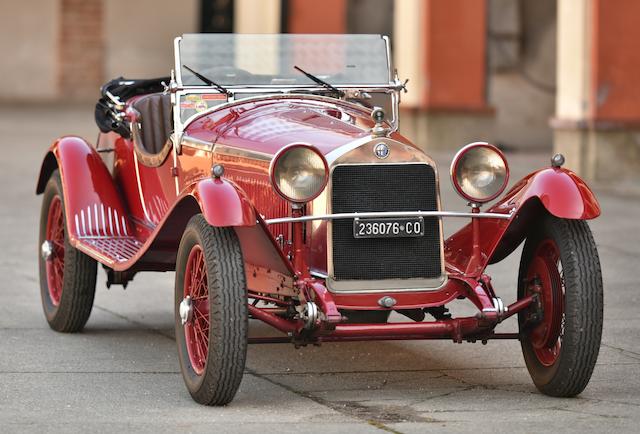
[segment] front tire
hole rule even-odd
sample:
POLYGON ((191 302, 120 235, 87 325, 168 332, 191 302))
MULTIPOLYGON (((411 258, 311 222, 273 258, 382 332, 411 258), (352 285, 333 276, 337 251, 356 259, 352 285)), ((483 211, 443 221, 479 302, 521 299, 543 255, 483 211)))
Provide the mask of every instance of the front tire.
POLYGON ((598 252, 589 227, 585 221, 560 219, 546 214, 537 230, 528 237, 524 247, 520 265, 518 298, 537 292, 539 301, 519 314, 521 345, 526 365, 536 387, 545 394, 558 397, 572 397, 582 392, 587 385, 594 369, 600 347, 603 319, 603 289, 598 252))
POLYGON ((93 305, 96 283, 97 261, 71 246, 66 228, 66 213, 62 185, 59 173, 56 169, 51 176, 44 191, 41 214, 39 237, 39 267, 41 296, 44 313, 50 327, 55 331, 71 333, 82 330, 89 318, 93 305))
POLYGON ((238 239, 232 228, 212 228, 199 213, 189 221, 182 238, 177 256, 175 290, 175 331, 181 370, 187 388, 194 400, 205 405, 226 405, 234 398, 243 376, 248 340, 248 318, 246 280, 242 253, 238 239))

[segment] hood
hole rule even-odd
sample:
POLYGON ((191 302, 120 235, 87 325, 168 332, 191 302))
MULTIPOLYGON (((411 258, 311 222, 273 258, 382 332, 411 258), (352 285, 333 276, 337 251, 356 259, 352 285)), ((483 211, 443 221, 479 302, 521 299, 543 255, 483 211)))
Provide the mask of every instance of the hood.
POLYGON ((185 129, 189 135, 213 142, 217 145, 224 145, 239 149, 273 155, 280 149, 288 144, 304 142, 315 146, 325 155, 339 147, 359 139, 370 137, 373 122, 368 109, 338 100, 321 97, 308 98, 297 96, 281 96, 277 98, 267 98, 237 103, 196 119, 185 129))

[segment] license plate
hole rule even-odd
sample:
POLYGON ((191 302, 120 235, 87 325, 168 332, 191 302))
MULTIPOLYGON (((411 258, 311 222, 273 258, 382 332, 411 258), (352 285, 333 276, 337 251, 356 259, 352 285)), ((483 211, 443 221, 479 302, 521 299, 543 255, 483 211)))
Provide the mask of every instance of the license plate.
POLYGON ((353 229, 354 238, 390 238, 413 237, 420 237, 424 235, 424 217, 415 217, 413 218, 354 218, 353 229))

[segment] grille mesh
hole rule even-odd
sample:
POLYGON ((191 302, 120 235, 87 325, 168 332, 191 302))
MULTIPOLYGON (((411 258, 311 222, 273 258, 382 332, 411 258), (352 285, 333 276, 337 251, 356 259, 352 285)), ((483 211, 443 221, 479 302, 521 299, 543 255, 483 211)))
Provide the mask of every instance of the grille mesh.
MULTIPOLYGON (((332 221, 333 258, 334 276, 335 280, 365 280, 419 278, 436 278, 441 276, 440 235, 440 227, 438 219, 434 217, 425 217, 425 236, 415 238, 377 238, 357 239, 353 237, 353 219, 336 220, 332 221)), ((332 213, 402 211, 437 211, 437 190, 435 172, 431 166, 424 164, 375 164, 371 165, 349 165, 337 166, 332 172, 332 213)))

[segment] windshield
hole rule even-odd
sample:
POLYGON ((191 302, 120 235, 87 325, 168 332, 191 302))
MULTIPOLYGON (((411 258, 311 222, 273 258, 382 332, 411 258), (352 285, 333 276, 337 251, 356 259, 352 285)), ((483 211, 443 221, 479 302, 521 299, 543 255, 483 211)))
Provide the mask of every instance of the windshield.
POLYGON ((295 67, 299 68, 325 82, 335 86, 388 86, 391 80, 386 40, 379 35, 353 35, 251 34, 186 34, 179 40, 177 57, 178 83, 184 86, 208 86, 192 72, 194 71, 223 87, 248 86, 317 86, 318 84, 295 67))

